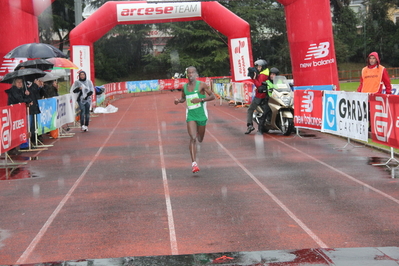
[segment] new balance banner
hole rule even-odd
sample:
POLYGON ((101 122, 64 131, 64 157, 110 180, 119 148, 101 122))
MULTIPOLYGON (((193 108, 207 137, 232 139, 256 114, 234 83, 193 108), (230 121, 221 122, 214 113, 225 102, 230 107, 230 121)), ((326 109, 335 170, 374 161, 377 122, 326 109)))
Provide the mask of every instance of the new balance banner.
POLYGON ((296 127, 299 127, 312 129, 321 130, 322 126, 322 111, 323 93, 322 91, 304 90, 294 90, 294 107, 295 105, 294 114, 294 123, 296 127))
POLYGON ((51 131, 57 129, 56 123, 57 115, 57 99, 55 97, 51 98, 38 100, 40 111, 41 113, 37 115, 37 119, 38 133, 40 135, 51 131))
POLYGON ((339 91, 325 91, 323 98, 322 132, 327 132, 341 136, 364 141, 368 141, 368 94, 366 93, 349 92, 339 91))
POLYGON ((20 145, 21 144, 26 142, 28 138, 27 133, 27 119, 26 104, 16 104, 16 105, 0 107, 0 119, 1 127, 0 129, 1 137, 0 154, 4 153, 11 149, 20 145))
POLYGON ((372 136, 372 140, 379 143, 390 146, 390 147, 399 148, 399 120, 396 119, 399 117, 399 96, 388 96, 384 94, 370 94, 369 98, 370 106, 370 120, 372 136))

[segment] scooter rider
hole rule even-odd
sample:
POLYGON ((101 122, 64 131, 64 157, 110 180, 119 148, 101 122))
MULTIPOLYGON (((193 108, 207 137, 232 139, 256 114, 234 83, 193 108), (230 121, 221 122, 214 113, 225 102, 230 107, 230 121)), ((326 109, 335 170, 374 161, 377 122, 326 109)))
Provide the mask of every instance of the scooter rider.
MULTIPOLYGON (((248 75, 256 87, 255 96, 249 107, 247 111, 247 130, 244 134, 249 134, 255 129, 253 126, 253 113, 258 106, 259 106, 268 113, 270 109, 268 105, 268 96, 267 92, 266 87, 263 83, 267 81, 269 74, 269 70, 267 67, 267 61, 263 59, 259 59, 254 62, 255 68, 248 68, 248 75)), ((259 125, 263 125, 265 121, 265 116, 262 116, 259 125)), ((259 126, 258 132, 262 134, 262 126, 259 126)))
MULTIPOLYGON (((279 75, 279 70, 276 68, 274 67, 270 69, 268 79, 264 84, 266 86, 268 95, 268 98, 271 97, 273 91, 274 85, 274 78, 279 75)), ((264 115, 267 121, 270 121, 271 119, 271 110, 269 106, 268 111, 269 112, 264 112, 263 116, 264 115)), ((263 121, 265 121, 264 119, 263 121)))

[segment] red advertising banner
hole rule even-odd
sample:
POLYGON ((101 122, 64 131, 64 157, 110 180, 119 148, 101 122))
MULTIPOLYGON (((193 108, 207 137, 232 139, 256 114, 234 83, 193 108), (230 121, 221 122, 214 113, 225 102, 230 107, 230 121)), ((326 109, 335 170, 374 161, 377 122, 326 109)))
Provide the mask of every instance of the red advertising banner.
POLYGON ((127 93, 127 91, 126 82, 120 82, 116 83, 111 83, 102 85, 105 87, 105 93, 106 97, 108 97, 116 94, 120 94, 127 93))
POLYGON ((294 123, 296 127, 299 127, 312 129, 321 130, 322 124, 322 103, 323 91, 313 90, 294 90, 294 123))
POLYGON ((28 138, 27 133, 27 121, 26 104, 16 104, 16 105, 0 107, 0 121, 1 125, 0 130, 1 137, 0 154, 6 152, 11 149, 20 145, 21 144, 26 142, 28 138))
POLYGON ((250 104, 252 101, 252 96, 253 90, 255 87, 253 83, 251 82, 243 82, 243 86, 245 103, 246 103, 250 104))
POLYGON ((377 94, 369 94, 370 116, 370 121, 372 137, 373 141, 395 148, 399 148, 399 120, 396 119, 399 117, 399 96, 395 95, 377 94))

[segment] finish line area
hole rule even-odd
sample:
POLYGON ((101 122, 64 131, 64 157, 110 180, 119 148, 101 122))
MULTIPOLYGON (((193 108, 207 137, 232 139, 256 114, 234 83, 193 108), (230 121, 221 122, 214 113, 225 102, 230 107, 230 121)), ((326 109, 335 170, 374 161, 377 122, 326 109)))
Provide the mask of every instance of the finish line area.
POLYGON ((218 101, 208 102, 209 119, 204 141, 199 145, 198 154, 199 173, 192 174, 184 104, 174 105, 173 101, 181 92, 165 92, 130 95, 112 102, 118 109, 117 113, 93 115, 87 133, 77 128, 70 129, 75 135, 70 138, 52 139, 45 137, 44 144, 54 145, 47 150, 22 153, 13 159, 29 162, 10 173, 0 172, 5 177, 0 180, 1 211, 0 264, 7 265, 21 264, 116 265, 364 265, 399 265, 399 184, 393 168, 370 165, 374 160, 388 160, 389 154, 369 147, 347 147, 347 139, 311 130, 300 130, 302 136, 294 135, 284 136, 277 132, 260 135, 245 135, 247 108, 237 108, 218 101))

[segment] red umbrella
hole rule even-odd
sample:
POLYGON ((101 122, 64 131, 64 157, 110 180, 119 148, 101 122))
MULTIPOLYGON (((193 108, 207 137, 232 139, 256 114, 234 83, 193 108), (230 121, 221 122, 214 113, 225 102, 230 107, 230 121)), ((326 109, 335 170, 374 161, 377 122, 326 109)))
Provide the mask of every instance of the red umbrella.
POLYGON ((53 69, 78 69, 78 67, 71 61, 65 58, 61 58, 55 57, 56 58, 51 58, 45 59, 48 61, 54 64, 53 69))

